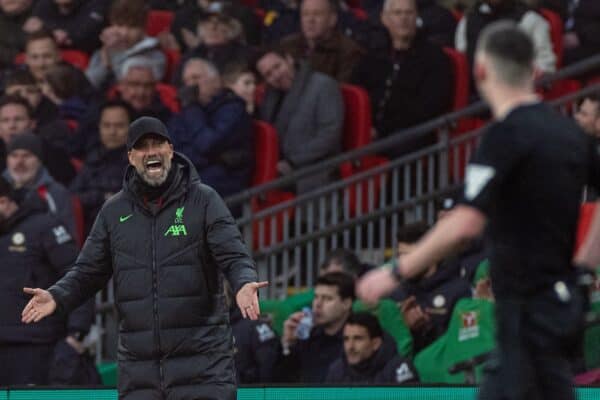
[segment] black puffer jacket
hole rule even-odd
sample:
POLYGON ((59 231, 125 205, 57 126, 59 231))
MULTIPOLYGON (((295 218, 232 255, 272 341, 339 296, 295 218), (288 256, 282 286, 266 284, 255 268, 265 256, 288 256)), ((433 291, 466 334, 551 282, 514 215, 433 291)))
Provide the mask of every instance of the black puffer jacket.
POLYGON ((138 175, 131 165, 126 172, 123 190, 108 200, 100 212, 73 270, 49 290, 57 301, 59 310, 69 310, 103 287, 113 275, 115 299, 119 317, 119 343, 118 347, 119 381, 118 386, 120 399, 236 399, 235 379, 231 332, 222 287, 222 273, 226 276, 235 293, 246 283, 257 280, 255 267, 235 223, 223 202, 212 188, 202 184, 189 160, 176 153, 173 159, 173 167, 178 169, 171 185, 164 193, 158 211, 153 215, 140 196, 138 175))

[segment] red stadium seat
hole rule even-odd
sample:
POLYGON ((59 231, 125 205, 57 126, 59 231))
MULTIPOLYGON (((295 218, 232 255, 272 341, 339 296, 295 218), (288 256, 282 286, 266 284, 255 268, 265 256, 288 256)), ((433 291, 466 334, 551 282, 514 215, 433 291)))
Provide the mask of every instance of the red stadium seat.
POLYGON ((71 159, 70 157, 70 162, 73 167, 77 173, 79 173, 83 167, 83 162, 82 160, 78 158, 72 157, 71 159))
MULTIPOLYGON (((72 65, 81 70, 85 70, 89 63, 89 56, 85 53, 78 50, 68 49, 61 49, 60 51, 61 57, 64 61, 72 65)), ((15 64, 21 65, 25 63, 25 53, 20 53, 15 56, 14 60, 15 64)))
POLYGON ((469 64, 466 55, 452 48, 444 47, 444 52, 449 58, 452 64, 454 81, 454 94, 452 107, 452 111, 460 110, 468 105, 470 90, 469 85, 470 79, 469 64))
POLYGON ((162 10, 152 10, 148 12, 145 29, 146 33, 150 36, 156 36, 162 32, 169 31, 174 18, 174 13, 170 11, 162 10))
POLYGON ((173 49, 165 49, 163 51, 166 57, 166 68, 165 75, 163 79, 164 82, 169 83, 171 82, 175 74, 181 60, 181 54, 179 50, 173 49))
POLYGON ((76 231, 75 233, 77 245, 81 248, 85 240, 85 224, 83 208, 79 198, 75 195, 72 195, 71 197, 74 219, 75 217, 75 227, 76 231))
MULTIPOLYGON (((168 108, 174 113, 178 113, 181 109, 177 96, 177 89, 173 86, 168 84, 162 83, 156 83, 156 89, 163 104, 168 108)), ((118 92, 118 86, 114 84, 107 92, 106 96, 110 99, 114 99, 118 92)))
POLYGON ((367 13, 364 9, 360 8, 351 8, 350 10, 353 14, 356 19, 361 21, 365 21, 369 18, 367 13))
MULTIPOLYGON (((343 146, 345 152, 365 146, 371 142, 371 108, 368 93, 361 87, 342 83, 341 87, 345 108, 343 136, 343 146)), ((345 179, 388 162, 387 158, 379 156, 369 155, 354 163, 347 162, 340 164, 340 176, 345 179)), ((364 213, 369 211, 369 188, 368 181, 363 181, 360 188, 354 184, 349 186, 349 212, 352 216, 357 214, 359 195, 361 206, 360 211, 364 213)), ((377 205, 382 179, 378 176, 373 178, 373 208, 377 205)))
POLYGON ((586 202, 581 205, 576 235, 575 247, 575 251, 577 251, 584 241, 591 226, 592 221, 598 205, 594 202, 586 202))
POLYGON ((562 65, 563 59, 563 22, 559 14, 555 12, 545 8, 541 8, 539 12, 544 18, 548 22, 550 29, 550 35, 553 47, 553 50, 556 56, 556 66, 558 70, 562 65))
MULTIPOLYGON (((256 161, 253 179, 253 185, 256 186, 272 181, 278 177, 277 168, 277 163, 279 160, 279 145, 277 133, 273 126, 265 122, 255 120, 253 123, 256 161)), ((293 193, 283 191, 275 189, 260 197, 256 197, 251 200, 251 206, 254 213, 285 201, 291 200, 295 197, 293 193)), ((253 224, 254 249, 258 249, 261 244, 261 240, 260 235, 263 234, 262 243, 263 246, 268 246, 274 244, 272 237, 272 218, 267 218, 262 221, 258 221, 253 224), (260 227, 261 223, 263 226, 262 233, 260 227)), ((289 209, 278 213, 275 217, 275 223, 276 227, 275 238, 275 242, 283 241, 283 234, 284 214, 288 212, 288 221, 292 219, 293 215, 293 209, 289 209)))

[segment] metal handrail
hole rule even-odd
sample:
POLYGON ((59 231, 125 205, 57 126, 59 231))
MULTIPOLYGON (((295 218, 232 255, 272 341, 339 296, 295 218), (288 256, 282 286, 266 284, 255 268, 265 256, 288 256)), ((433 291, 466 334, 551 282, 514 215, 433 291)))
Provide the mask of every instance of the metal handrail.
MULTIPOLYGON (((291 185, 300 179, 335 167, 344 162, 356 160, 367 155, 376 153, 388 148, 397 146, 428 134, 440 128, 449 126, 461 119, 478 115, 488 110, 487 106, 482 100, 461 110, 448 113, 413 127, 399 131, 368 145, 327 159, 309 166, 294 171, 289 175, 248 189, 225 199, 228 206, 232 207, 263 193, 270 190, 291 185)), ((571 78, 582 74, 600 66, 600 54, 592 57, 562 69, 552 74, 545 75, 536 82, 536 87, 546 87, 554 82, 567 78, 571 78)))

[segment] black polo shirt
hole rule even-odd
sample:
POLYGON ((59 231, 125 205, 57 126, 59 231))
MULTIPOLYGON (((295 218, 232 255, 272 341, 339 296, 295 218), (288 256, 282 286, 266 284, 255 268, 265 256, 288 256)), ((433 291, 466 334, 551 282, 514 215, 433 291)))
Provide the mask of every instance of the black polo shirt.
POLYGON ((600 187, 600 165, 598 151, 592 139, 584 134, 574 122, 542 103, 531 103, 515 108, 502 120, 492 124, 484 134, 478 150, 467 167, 464 202, 482 211, 488 218, 488 237, 491 242, 491 277, 495 294, 499 297, 528 295, 554 284, 557 280, 572 281, 574 277, 571 264, 582 192, 585 185, 600 187))

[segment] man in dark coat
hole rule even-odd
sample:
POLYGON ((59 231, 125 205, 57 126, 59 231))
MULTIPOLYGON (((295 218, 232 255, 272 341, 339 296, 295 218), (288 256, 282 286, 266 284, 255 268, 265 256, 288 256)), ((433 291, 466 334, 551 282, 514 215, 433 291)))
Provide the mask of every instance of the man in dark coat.
POLYGON ((198 83, 187 82, 184 90, 193 89, 194 98, 189 99, 189 104, 184 104, 182 112, 173 118, 170 125, 175 149, 189 158, 196 168, 202 181, 216 190, 218 194, 224 198, 250 187, 254 165, 254 148, 251 119, 246 110, 246 103, 232 91, 222 87, 219 73, 215 66, 204 60, 191 58, 184 67, 184 82, 188 76, 187 71, 193 68, 197 74, 198 83))
POLYGON ((0 2, 0 70, 12 66, 14 61, 14 57, 25 47, 25 33, 22 28, 24 23, 30 16, 32 8, 32 0, 19 0, 21 1, 0 2))
POLYGON ((32 12, 32 17, 38 19, 44 28, 52 32, 60 47, 74 48, 89 53, 93 52, 96 48, 100 47, 100 42, 99 37, 102 29, 106 23, 105 19, 111 1, 105 0, 39 0, 35 5, 32 12))
POLYGON ((107 201, 100 212, 72 271, 48 290, 25 288, 33 297, 23 311, 23 322, 36 322, 56 311, 62 313, 72 309, 106 285, 114 275, 115 305, 119 312, 119 397, 124 400, 151 399, 236 399, 236 392, 231 330, 223 290, 223 275, 228 279, 243 317, 257 319, 259 311, 257 290, 268 283, 257 283, 256 269, 233 218, 216 192, 200 182, 197 173, 188 159, 174 152, 167 129, 159 120, 151 117, 142 117, 131 123, 127 145, 130 165, 125 174, 123 189, 107 201))
MULTIPOLYGON (((426 121, 449 110, 452 99, 452 69, 449 58, 445 55, 440 47, 432 44, 417 33, 417 10, 414 0, 390 0, 385 3, 381 16, 382 22, 389 32, 390 46, 386 49, 379 49, 368 54, 358 66, 353 81, 367 89, 370 96, 375 137, 381 138, 426 121)), ((433 142, 435 138, 433 132, 430 136, 412 141, 388 150, 389 156, 398 156, 416 150, 433 142)))
POLYGON ((0 305, 0 359, 0 386, 34 384, 47 384, 56 380, 63 371, 51 371, 53 355, 62 339, 67 341, 66 345, 82 346, 78 343, 89 329, 93 318, 93 306, 90 301, 69 316, 68 320, 65 316, 53 315, 37 325, 25 325, 21 323, 21 311, 28 299, 22 294, 22 287, 33 285, 48 286, 52 284, 72 266, 77 254, 77 248, 69 232, 53 215, 48 213, 45 203, 38 197, 30 197, 26 202, 17 202, 15 194, 8 181, 0 176, 0 259, 0 305))
POLYGON ((376 316, 366 312, 350 314, 343 328, 344 354, 330 365, 326 381, 328 383, 363 384, 386 383, 413 383, 418 382, 418 376, 413 364, 397 353, 395 344, 391 338, 384 333, 376 316))

